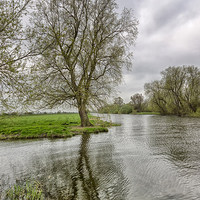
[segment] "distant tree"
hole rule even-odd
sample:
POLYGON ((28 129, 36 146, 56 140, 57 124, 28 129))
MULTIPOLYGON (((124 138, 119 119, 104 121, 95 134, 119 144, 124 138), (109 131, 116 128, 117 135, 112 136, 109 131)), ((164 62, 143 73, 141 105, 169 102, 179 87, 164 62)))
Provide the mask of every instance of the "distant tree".
POLYGON ((183 89, 185 86, 186 76, 187 72, 185 69, 185 67, 168 67, 167 69, 161 72, 163 82, 164 86, 163 90, 167 91, 168 105, 170 104, 170 106, 173 110, 169 112, 173 112, 175 114, 180 115, 185 112, 185 106, 183 102, 183 89))
POLYGON ((191 66, 180 66, 178 67, 170 67, 165 70, 161 72, 162 78, 160 81, 155 81, 148 83, 144 85, 146 95, 148 96, 151 102, 155 105, 157 110, 158 110, 163 114, 185 115, 193 112, 194 114, 197 110, 198 106, 200 106, 200 71, 197 67, 191 66))
POLYGON ((90 106, 100 106, 114 89, 114 87, 122 80, 122 71, 123 67, 130 68, 132 55, 130 51, 129 46, 134 43, 137 33, 137 21, 133 16, 131 10, 124 9, 120 17, 117 11, 117 5, 115 0, 69 0, 65 1, 57 0, 36 0, 35 14, 33 14, 31 32, 30 32, 32 48, 37 50, 42 55, 37 57, 37 63, 33 65, 30 74, 29 81, 32 80, 32 84, 30 87, 27 101, 40 101, 43 106, 51 108, 66 103, 77 107, 81 120, 81 126, 90 126, 91 124, 87 115, 87 108, 90 106))
POLYGON ((132 113, 133 110, 131 105, 129 103, 127 104, 122 105, 122 106, 119 111, 120 114, 128 114, 132 113))
POLYGON ((167 93, 164 89, 163 91, 163 86, 161 81, 154 81, 150 83, 146 83, 144 86, 145 93, 148 97, 149 101, 149 103, 153 109, 153 111, 157 111, 164 115, 169 113, 168 112, 166 107, 167 103, 167 93))
POLYGON ((189 65, 186 69, 187 74, 185 84, 188 87, 184 87, 183 91, 184 91, 183 99, 184 101, 189 107, 192 111, 192 112, 196 112, 198 107, 200 106, 200 71, 198 67, 190 66, 189 65))
POLYGON ((117 98, 114 98, 114 104, 120 106, 118 107, 122 107, 122 106, 124 103, 123 98, 119 97, 115 97, 117 98))
POLYGON ((135 94, 129 98, 131 98, 131 103, 130 101, 131 105, 133 105, 135 111, 136 110, 139 112, 143 111, 143 108, 144 98, 142 94, 137 93, 135 94))
POLYGON ((98 112, 101 113, 114 114, 118 114, 119 113, 119 109, 120 109, 118 105, 114 104, 105 104, 107 105, 103 105, 100 109, 99 107, 98 112))

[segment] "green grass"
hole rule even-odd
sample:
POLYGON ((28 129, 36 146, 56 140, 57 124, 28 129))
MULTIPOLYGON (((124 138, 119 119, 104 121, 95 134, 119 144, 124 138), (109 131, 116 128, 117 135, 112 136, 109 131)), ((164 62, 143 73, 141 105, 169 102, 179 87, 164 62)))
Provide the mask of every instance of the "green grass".
POLYGON ((160 115, 160 113, 156 112, 139 112, 136 114, 141 115, 160 115))
POLYGON ((46 114, 42 115, 33 115, 11 116, 0 116, 0 140, 11 139, 21 139, 44 138, 61 138, 70 137, 78 134, 89 133, 107 132, 109 130, 106 128, 114 124, 108 122, 101 121, 98 117, 90 116, 89 115, 91 123, 95 126, 91 127, 85 127, 87 128, 80 127, 81 122, 78 114, 46 114))

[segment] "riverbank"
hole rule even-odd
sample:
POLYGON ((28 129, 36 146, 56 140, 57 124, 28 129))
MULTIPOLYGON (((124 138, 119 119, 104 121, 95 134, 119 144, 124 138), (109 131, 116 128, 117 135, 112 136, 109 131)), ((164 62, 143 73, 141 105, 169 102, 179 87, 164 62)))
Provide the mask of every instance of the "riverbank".
POLYGON ((106 122, 97 117, 89 115, 90 121, 95 126, 87 127, 80 127, 81 122, 78 114, 54 114, 32 115, 23 115, 19 116, 15 115, 7 116, 0 116, 0 140, 15 139, 23 139, 46 138, 64 138, 71 137, 75 135, 80 135, 86 133, 91 133, 108 132, 108 127, 115 125, 117 125, 110 122, 106 122))
POLYGON ((133 113, 100 113, 103 114, 115 114, 119 115, 117 114, 123 115, 124 114, 137 115, 162 115, 158 112, 133 112, 135 113, 131 112, 133 113))
POLYGON ((158 112, 140 112, 136 113, 136 115, 160 115, 160 113, 158 112))

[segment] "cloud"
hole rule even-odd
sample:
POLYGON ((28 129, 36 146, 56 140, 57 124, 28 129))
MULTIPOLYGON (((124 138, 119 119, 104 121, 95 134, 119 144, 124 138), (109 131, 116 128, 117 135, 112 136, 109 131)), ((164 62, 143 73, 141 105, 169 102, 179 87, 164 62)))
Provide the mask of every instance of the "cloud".
POLYGON ((158 0, 116 0, 119 5, 119 10, 125 7, 133 9, 135 17, 139 19, 139 27, 138 25, 139 33, 136 42, 136 46, 131 47, 134 55, 132 72, 124 71, 124 83, 118 89, 122 92, 118 95, 123 98, 125 102, 129 102, 130 96, 136 93, 141 93, 144 91, 143 87, 145 83, 161 78, 160 72, 170 66, 194 65, 200 67, 200 61, 199 57, 200 47, 200 15, 199 10, 200 4, 200 0, 175 0, 162 1, 158 0))

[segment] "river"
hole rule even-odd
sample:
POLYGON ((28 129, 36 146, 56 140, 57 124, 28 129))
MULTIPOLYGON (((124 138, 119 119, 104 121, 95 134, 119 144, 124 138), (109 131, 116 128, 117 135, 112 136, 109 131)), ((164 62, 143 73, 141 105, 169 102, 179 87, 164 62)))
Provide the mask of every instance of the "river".
POLYGON ((45 193, 47 199, 63 199, 64 196, 70 199, 77 199, 86 200, 88 199, 117 200, 193 200, 200 199, 200 119, 196 118, 185 118, 170 116, 130 115, 103 115, 107 120, 111 120, 116 123, 120 123, 123 125, 109 128, 109 133, 91 134, 87 134, 66 139, 60 139, 52 140, 48 139, 30 140, 0 141, 0 191, 15 183, 22 181, 34 179, 38 180, 43 184, 45 193))

